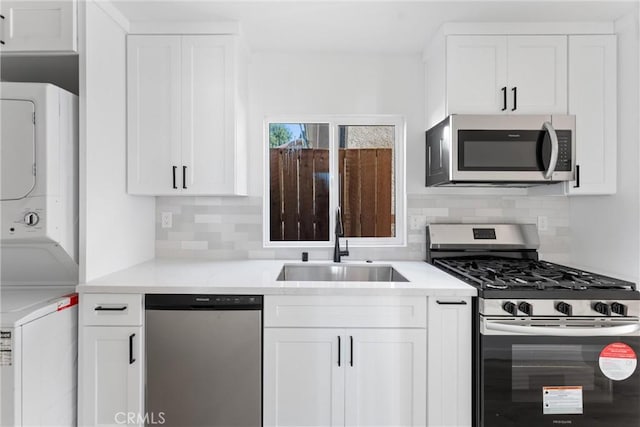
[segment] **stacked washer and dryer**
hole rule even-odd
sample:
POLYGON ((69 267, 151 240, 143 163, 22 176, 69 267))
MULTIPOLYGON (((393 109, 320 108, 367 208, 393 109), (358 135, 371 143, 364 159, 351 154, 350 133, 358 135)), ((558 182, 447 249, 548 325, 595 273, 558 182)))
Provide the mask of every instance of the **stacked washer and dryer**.
POLYGON ((78 280, 78 97, 51 84, 1 82, 0 87, 1 148, 0 157, 0 211, 1 216, 0 245, 0 426, 59 426, 76 425, 77 361, 77 295, 74 290, 78 280))

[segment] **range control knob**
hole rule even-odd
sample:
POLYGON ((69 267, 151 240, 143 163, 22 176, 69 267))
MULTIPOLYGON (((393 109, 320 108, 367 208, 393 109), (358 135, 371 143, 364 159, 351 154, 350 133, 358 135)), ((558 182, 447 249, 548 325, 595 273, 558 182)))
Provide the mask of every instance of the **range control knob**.
POLYGON ((565 302, 558 302, 555 307, 557 311, 568 316, 572 316, 572 306, 569 304, 565 302))
POLYGON ((517 314, 517 307, 515 303, 508 301, 502 305, 503 310, 504 310, 513 316, 516 316, 517 314))
POLYGON ((38 214, 35 212, 29 212, 25 214, 24 219, 24 223, 28 226, 34 226, 38 224, 40 219, 38 214))
POLYGON ((627 316, 627 306, 623 304, 617 302, 613 302, 611 305, 611 311, 616 314, 623 316, 627 316))
POLYGON ((533 315, 532 314, 532 306, 530 303, 524 302, 520 302, 518 305, 518 309, 522 312, 529 316, 533 315))
POLYGON ((605 303, 601 302, 598 302, 592 305, 593 310, 601 314, 606 316, 610 316, 611 314, 611 310, 609 305, 605 303))

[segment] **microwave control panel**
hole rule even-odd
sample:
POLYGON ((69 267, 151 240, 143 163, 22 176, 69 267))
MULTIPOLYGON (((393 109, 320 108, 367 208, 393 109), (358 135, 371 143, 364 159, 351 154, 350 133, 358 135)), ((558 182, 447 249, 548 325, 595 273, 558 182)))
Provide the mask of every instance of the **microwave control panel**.
POLYGON ((555 171, 571 171, 572 161, 572 152, 571 135, 571 131, 567 130, 557 130, 558 144, 558 157, 556 166, 555 171))

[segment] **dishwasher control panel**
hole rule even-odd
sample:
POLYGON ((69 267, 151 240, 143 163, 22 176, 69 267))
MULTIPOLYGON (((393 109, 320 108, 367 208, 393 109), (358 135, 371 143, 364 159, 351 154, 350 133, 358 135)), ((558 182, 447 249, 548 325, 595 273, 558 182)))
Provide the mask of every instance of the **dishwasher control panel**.
POLYGON ((227 295, 195 294, 147 294, 145 297, 145 309, 148 310, 158 309, 163 310, 261 310, 263 306, 263 295, 227 295))

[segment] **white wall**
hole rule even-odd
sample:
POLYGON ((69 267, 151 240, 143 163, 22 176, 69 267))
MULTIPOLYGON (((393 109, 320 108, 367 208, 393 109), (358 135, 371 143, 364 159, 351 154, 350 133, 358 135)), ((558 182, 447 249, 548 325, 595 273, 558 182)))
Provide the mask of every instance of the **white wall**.
POLYGON ((281 54, 269 52, 253 54, 249 71, 249 101, 250 109, 248 150, 249 154, 249 195, 262 196, 263 187, 263 120, 270 115, 297 114, 404 114, 407 124, 407 187, 409 194, 415 186, 423 187, 424 178, 420 165, 424 156, 424 131, 423 127, 424 107, 424 75, 420 55, 331 54, 281 54))
POLYGON ((638 172, 640 131, 637 121, 640 115, 639 96, 639 51, 638 14, 632 14, 617 21, 615 27, 618 34, 618 141, 617 194, 610 196, 586 197, 571 197, 570 202, 571 253, 573 265, 623 278, 638 282, 640 277, 639 265, 640 261, 640 220, 639 191, 640 177, 638 172))
POLYGON ((126 95, 125 30, 108 15, 96 1, 80 2, 81 29, 80 78, 80 219, 80 283, 85 282, 149 259, 154 256, 155 227, 151 219, 155 214, 155 198, 134 196, 126 195, 126 95))

